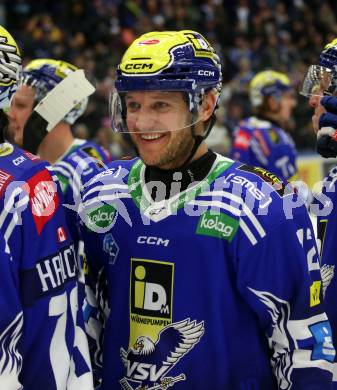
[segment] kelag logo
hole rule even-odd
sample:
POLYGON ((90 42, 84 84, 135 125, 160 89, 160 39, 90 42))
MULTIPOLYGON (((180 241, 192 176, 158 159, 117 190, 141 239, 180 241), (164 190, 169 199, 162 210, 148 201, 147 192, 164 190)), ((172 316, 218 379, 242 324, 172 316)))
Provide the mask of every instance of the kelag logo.
MULTIPOLYGON (((131 315, 140 315, 146 317, 155 317, 159 319, 164 319, 171 320, 172 316, 172 299, 173 275, 174 265, 171 263, 139 259, 131 259, 131 286, 130 290, 131 296, 131 315)), ((167 324, 165 320, 163 323, 167 324)))
POLYGON ((113 223, 116 213, 116 212, 115 208, 110 205, 106 204, 101 207, 97 209, 95 209, 88 214, 88 224, 90 228, 94 228, 95 226, 103 228, 107 227, 113 223))
POLYGON ((232 240, 236 233, 239 225, 239 221, 233 218, 222 213, 214 214, 209 211, 205 211, 202 215, 199 220, 197 228, 196 233, 200 235, 205 235, 223 239, 230 241, 232 240))

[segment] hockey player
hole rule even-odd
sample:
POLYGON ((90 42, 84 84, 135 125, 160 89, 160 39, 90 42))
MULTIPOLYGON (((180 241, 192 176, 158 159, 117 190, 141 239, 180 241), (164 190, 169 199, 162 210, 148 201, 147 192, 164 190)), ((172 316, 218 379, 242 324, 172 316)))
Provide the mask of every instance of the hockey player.
POLYGON ((221 85, 221 70, 218 56, 204 37, 197 32, 186 30, 148 33, 135 40, 124 55, 118 68, 115 89, 111 100, 114 131, 128 132, 141 158, 113 163, 87 186, 83 196, 82 224, 85 243, 88 251, 88 279, 91 289, 86 310, 88 333, 93 347, 96 378, 102 389, 194 389, 331 389, 331 363, 335 353, 331 341, 330 325, 321 305, 319 261, 311 226, 305 207, 297 205, 297 196, 274 175, 261 168, 255 168, 216 154, 207 149, 204 140, 211 129, 221 85), (103 213, 110 216, 109 222, 103 226, 96 218, 103 213), (298 207, 290 207, 295 202, 298 207))
MULTIPOLYGON (((313 127, 317 135, 317 151, 324 157, 337 157, 337 139, 336 135, 337 121, 337 74, 336 70, 337 60, 337 38, 325 46, 320 55, 319 64, 310 66, 305 77, 301 93, 309 98, 309 103, 314 109, 314 114, 312 118, 313 127)), ((335 166, 330 171, 328 175, 323 182, 322 193, 314 195, 317 199, 312 207, 316 208, 318 238, 320 244, 321 262, 321 268, 325 307, 332 326, 333 336, 334 342, 337 342, 337 315, 336 302, 337 280, 335 274, 335 270, 337 263, 337 246, 336 242, 337 230, 337 220, 336 216, 337 198, 336 186, 337 174, 337 167, 335 166)), ((337 375, 334 374, 335 388, 337 388, 337 375)), ((335 364, 337 367, 337 361, 335 358, 335 364)))
MULTIPOLYGON (((78 70, 76 66, 63 61, 48 59, 39 59, 29 62, 21 74, 21 84, 14 96, 8 113, 9 119, 9 128, 8 137, 16 144, 33 153, 37 153, 42 158, 53 164, 53 170, 59 178, 64 196, 64 203, 68 206, 66 214, 69 228, 71 229, 71 234, 75 242, 76 250, 80 258, 84 255, 83 248, 76 223, 77 219, 76 209, 79 202, 80 188, 96 174, 100 172, 104 166, 111 158, 108 152, 93 142, 74 138, 72 133, 71 126, 84 112, 88 102, 87 98, 78 104, 58 123, 51 129, 47 130, 45 124, 40 122, 37 116, 36 124, 25 128, 26 121, 32 113, 35 105, 39 102, 65 78, 72 72, 78 70)), ((63 103, 58 100, 55 105, 63 103)), ((82 260, 80 259, 78 264, 82 264, 82 260)))
POLYGON ((29 390, 44 389, 49 390, 84 389, 91 390, 93 385, 90 360, 87 341, 83 329, 79 326, 81 317, 78 310, 77 293, 77 276, 78 272, 73 242, 67 227, 58 189, 49 170, 49 165, 34 155, 18 148, 4 141, 4 133, 8 124, 7 117, 3 110, 8 108, 10 99, 15 91, 17 78, 20 72, 21 62, 19 50, 14 40, 4 28, 0 27, 0 117, 1 121, 0 136, 0 257, 1 264, 0 289, 0 388, 6 390, 24 389, 29 390))
POLYGON ((293 179, 297 171, 296 164, 297 152, 293 141, 290 135, 282 129, 282 128, 290 118, 293 109, 296 103, 291 85, 289 79, 285 74, 271 70, 265 70, 257 74, 251 81, 249 87, 251 105, 255 111, 255 115, 241 121, 234 134, 233 144, 231 152, 231 157, 236 160, 252 165, 262 167, 268 170, 283 179, 289 180, 293 179))

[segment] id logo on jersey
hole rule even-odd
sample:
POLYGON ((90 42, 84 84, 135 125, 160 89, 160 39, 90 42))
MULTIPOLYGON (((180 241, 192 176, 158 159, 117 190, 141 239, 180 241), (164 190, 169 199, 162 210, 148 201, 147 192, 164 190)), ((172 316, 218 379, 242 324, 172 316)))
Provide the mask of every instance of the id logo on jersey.
POLYGON ((167 262, 131 258, 130 279, 130 335, 129 346, 133 346, 138 337, 145 334, 155 339, 160 331, 164 327, 172 323, 172 309, 174 273, 174 264, 167 262))
POLYGON ((131 312, 135 314, 166 319, 171 319, 172 297, 173 272, 174 266, 172 263, 138 259, 131 259, 131 312))

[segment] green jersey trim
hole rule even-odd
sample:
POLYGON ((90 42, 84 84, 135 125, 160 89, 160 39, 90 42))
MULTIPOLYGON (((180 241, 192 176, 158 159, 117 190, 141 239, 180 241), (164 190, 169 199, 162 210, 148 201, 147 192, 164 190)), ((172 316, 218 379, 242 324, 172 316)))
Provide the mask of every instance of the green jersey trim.
POLYGON ((145 164, 139 159, 132 167, 129 174, 128 181, 129 191, 134 202, 141 212, 142 213, 154 221, 163 219, 168 216, 172 215, 186 204, 194 199, 203 191, 218 177, 226 170, 231 167, 234 161, 219 155, 217 157, 208 175, 202 181, 180 193, 168 199, 156 203, 151 197, 145 184, 145 164), (165 209, 165 213, 162 213, 162 217, 155 210, 162 210, 165 209))

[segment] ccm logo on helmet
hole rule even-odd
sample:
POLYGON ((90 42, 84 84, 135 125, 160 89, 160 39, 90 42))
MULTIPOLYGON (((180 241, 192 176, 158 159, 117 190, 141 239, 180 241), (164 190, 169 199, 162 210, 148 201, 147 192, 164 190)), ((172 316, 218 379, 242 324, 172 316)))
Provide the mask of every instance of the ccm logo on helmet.
POLYGON ((199 70, 198 73, 198 75, 203 76, 215 76, 215 72, 214 71, 204 70, 199 70))
POLYGON ((129 70, 132 69, 151 69, 153 66, 153 64, 137 63, 135 64, 127 64, 125 67, 125 69, 129 70))

